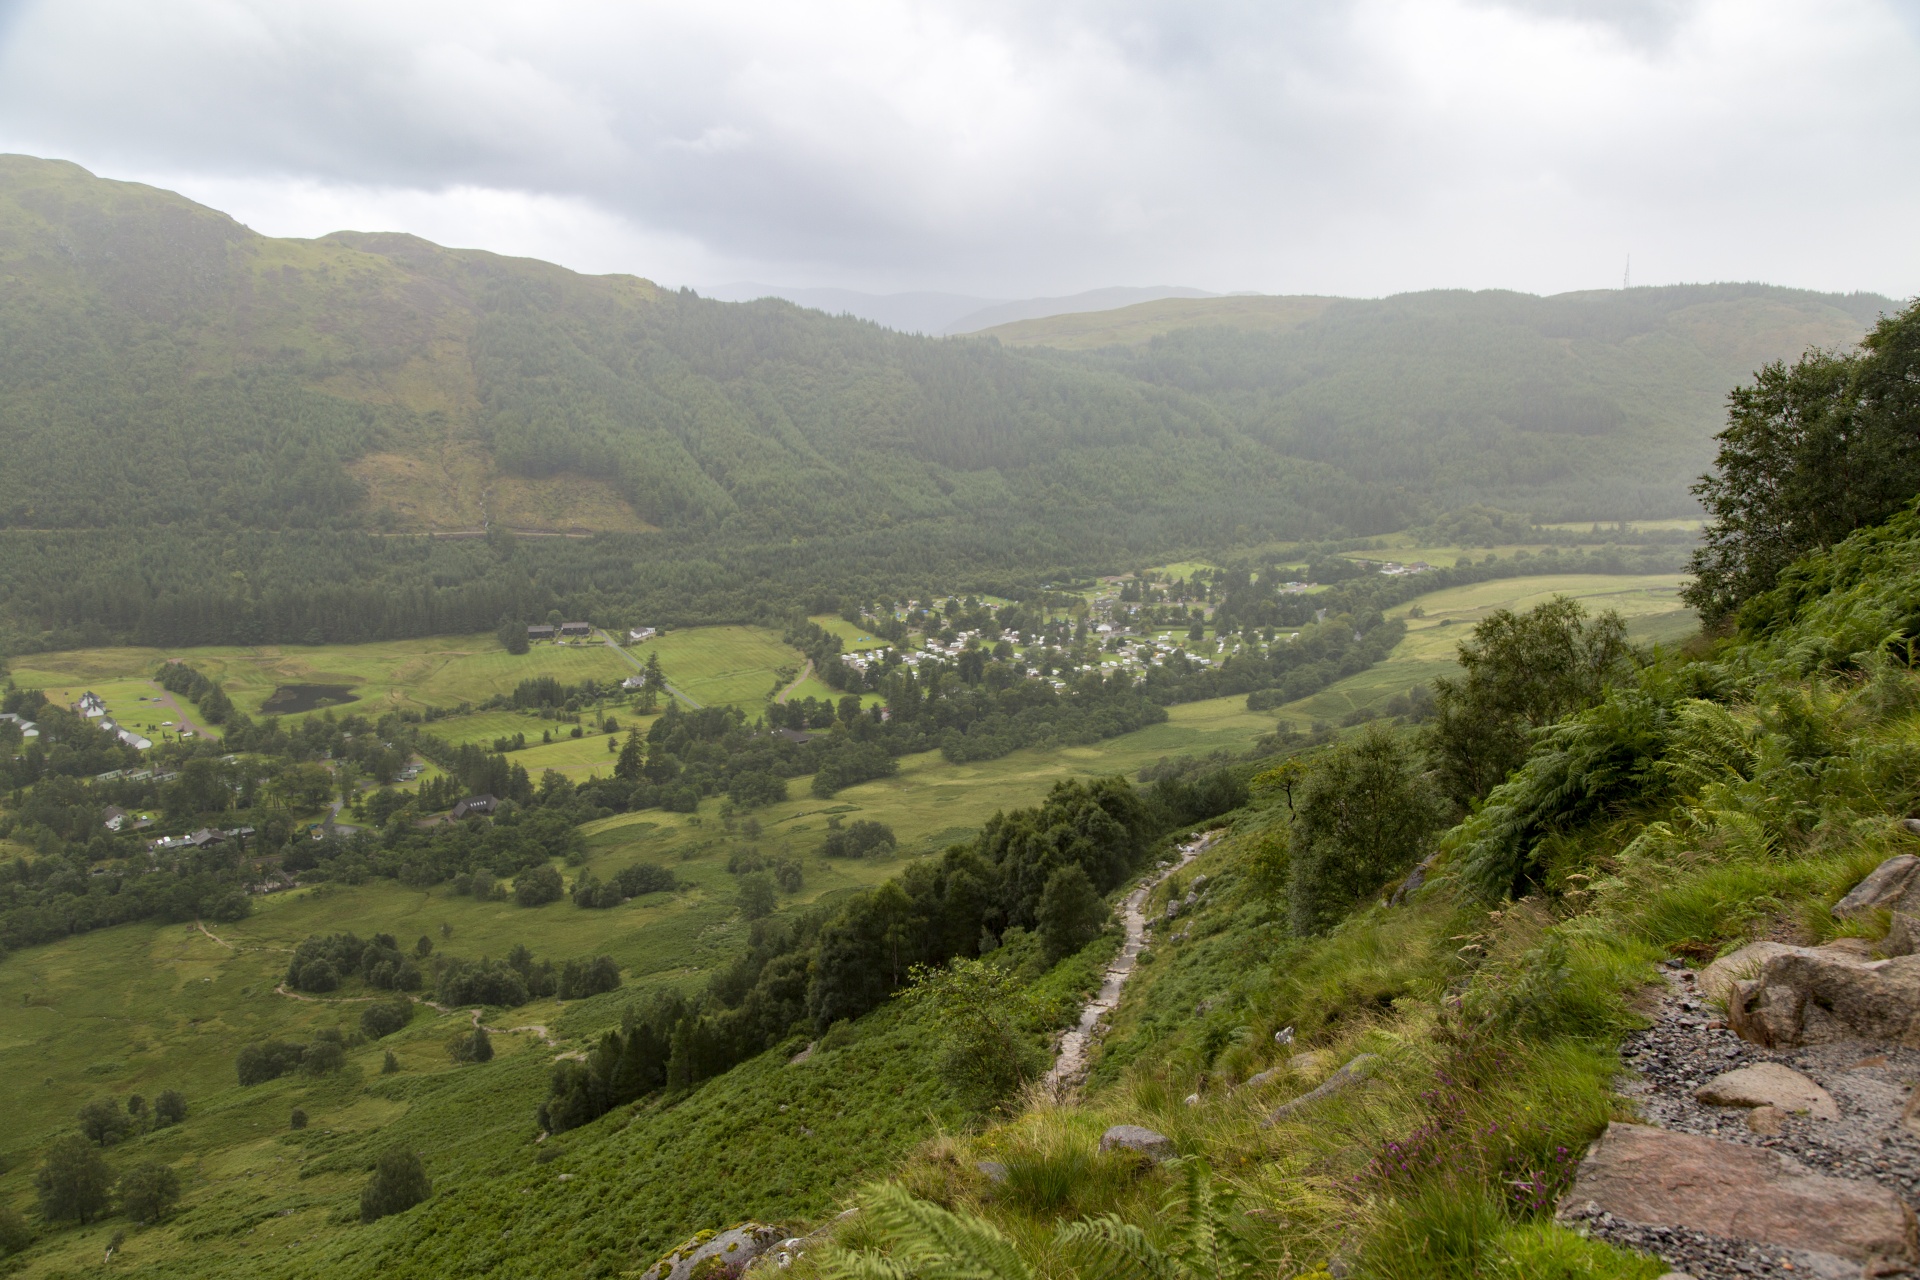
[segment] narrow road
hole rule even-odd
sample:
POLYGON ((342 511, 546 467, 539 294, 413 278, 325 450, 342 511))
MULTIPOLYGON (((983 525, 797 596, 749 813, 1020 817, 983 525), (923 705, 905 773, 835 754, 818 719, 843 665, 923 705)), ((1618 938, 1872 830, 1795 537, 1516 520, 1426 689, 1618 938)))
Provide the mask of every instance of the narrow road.
MULTIPOLYGON (((158 693, 157 703, 173 710, 175 718, 174 732, 177 737, 181 730, 190 731, 200 737, 209 737, 213 736, 202 726, 192 721, 172 693, 166 690, 155 681, 146 681, 148 685, 158 693)), ((156 722, 155 731, 159 731, 156 722)))
POLYGON ((815 670, 813 661, 809 658, 800 674, 792 683, 775 695, 775 702, 784 705, 788 700, 793 691, 813 675, 815 670))
POLYGON ((1122 906, 1125 940, 1122 950, 1105 971, 1100 989, 1083 1008, 1078 1024, 1062 1037, 1056 1061, 1043 1080, 1048 1091, 1059 1098, 1079 1083, 1088 1068, 1087 1053, 1100 1023, 1116 1009, 1123 989, 1144 946, 1145 925, 1144 902, 1152 890, 1170 875, 1186 865, 1212 844, 1220 833, 1211 830, 1180 848, 1180 857, 1173 865, 1139 886, 1125 900, 1122 906))
MULTIPOLYGON (((618 644, 609 633, 602 631, 601 635, 604 643, 622 657, 638 671, 644 672, 645 666, 629 652, 618 644)), ((684 692, 675 687, 671 682, 664 682, 667 692, 691 709, 696 710, 703 709, 703 705, 684 692)))

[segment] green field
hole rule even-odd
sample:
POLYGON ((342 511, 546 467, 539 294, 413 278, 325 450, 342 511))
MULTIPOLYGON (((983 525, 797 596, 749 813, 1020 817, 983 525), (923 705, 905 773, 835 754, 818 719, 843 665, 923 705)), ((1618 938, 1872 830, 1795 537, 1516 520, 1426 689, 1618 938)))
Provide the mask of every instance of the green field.
POLYGON ((1389 611, 1389 616, 1406 620, 1409 632, 1383 663, 1279 709, 1279 717, 1303 727, 1313 722, 1336 723, 1356 710, 1375 708, 1394 696, 1456 670, 1455 652, 1474 624, 1498 608, 1530 609, 1560 593, 1576 599, 1593 612, 1613 608, 1627 620, 1629 639, 1638 644, 1675 644, 1698 630, 1697 616, 1680 602, 1677 594, 1687 579, 1682 575, 1582 575, 1566 574, 1496 580, 1429 593, 1389 611), (1408 616, 1415 607, 1425 611, 1422 619, 1408 616))
POLYGON ((617 681, 632 673, 632 667, 606 645, 535 645, 527 655, 510 655, 489 635, 323 646, 206 647, 175 650, 112 648, 29 655, 12 666, 15 683, 49 688, 90 687, 97 681, 147 678, 169 657, 187 662, 221 683, 237 707, 255 716, 277 687, 296 684, 346 685, 358 699, 335 710, 376 716, 394 708, 450 708, 507 692, 524 679, 550 675, 568 684, 584 680, 617 681))
MULTIPOLYGON (((624 650, 641 664, 655 653, 669 682, 702 706, 740 706, 751 714, 773 690, 776 673, 786 667, 797 673, 804 665, 804 657, 781 641, 779 633, 765 628, 738 626, 716 626, 669 632, 624 650)), ((633 664, 626 664, 623 676, 633 674, 633 664)))

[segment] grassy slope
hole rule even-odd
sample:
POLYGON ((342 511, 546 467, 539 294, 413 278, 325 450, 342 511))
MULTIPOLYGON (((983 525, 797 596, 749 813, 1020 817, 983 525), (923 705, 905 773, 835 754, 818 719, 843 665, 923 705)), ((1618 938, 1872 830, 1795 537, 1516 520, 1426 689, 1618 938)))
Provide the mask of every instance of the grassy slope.
POLYGON ((1487 848, 1501 804, 1553 794, 1555 752, 1514 778, 1477 818, 1445 836, 1436 880, 1408 906, 1362 905, 1327 937, 1290 937, 1283 908, 1249 872, 1287 827, 1283 796, 1265 792, 1227 824, 1227 837, 1149 902, 1151 909, 1208 875, 1200 905, 1158 933, 1105 1038, 1085 1102, 1033 1111, 977 1136, 926 1147, 897 1176, 911 1192, 986 1216, 1049 1267, 1048 1231, 1060 1214, 1117 1211, 1164 1241, 1166 1173, 1134 1179, 1091 1151, 1106 1124, 1143 1123, 1169 1134, 1183 1154, 1203 1156, 1258 1215, 1251 1228, 1293 1274, 1320 1276, 1334 1257, 1364 1280, 1567 1277, 1651 1280, 1664 1266, 1581 1238, 1546 1217, 1586 1144, 1611 1120, 1637 1119, 1632 1099, 1616 1094, 1618 1039, 1641 1021, 1635 1003, 1663 955, 1701 963, 1758 937, 1815 942, 1862 926, 1835 920, 1828 908, 1880 860, 1917 847, 1897 821, 1920 797, 1920 675, 1862 655, 1919 616, 1920 521, 1909 520, 1904 538, 1853 592, 1818 601, 1779 637, 1717 648, 1698 682, 1652 672, 1631 696, 1654 699, 1672 718, 1633 749, 1616 714, 1582 719, 1591 740, 1650 755, 1689 780, 1673 790, 1624 794, 1595 820, 1571 821, 1547 845, 1538 888, 1519 902, 1477 900, 1462 879, 1487 848), (1372 1083, 1274 1124, 1266 1116, 1361 1051, 1381 1055, 1372 1083), (982 1156, 1049 1172, 995 1190, 973 1168, 982 1156), (1713 706, 1685 695, 1715 689, 1713 706))
POLYGON ((1202 299, 1165 299, 1099 312, 1077 313, 1012 322, 980 331, 1008 346, 1044 346, 1078 351, 1116 345, 1138 345, 1178 329, 1213 326, 1259 331, 1289 330, 1321 314, 1336 299, 1308 296, 1263 296, 1202 299))
MULTIPOLYGON (((966 836, 994 809, 1031 803, 1062 777, 1134 771, 1163 757, 1245 747, 1274 722, 1232 698, 1171 707, 1169 722, 1090 747, 1022 751, 998 761, 952 767, 935 753, 904 759, 900 774, 818 802, 797 779, 792 800, 754 813, 764 832, 754 840, 721 822, 712 801, 697 816, 648 811, 588 825, 589 870, 602 877, 635 860, 665 863, 692 887, 601 912, 558 903, 532 911, 379 881, 268 897, 249 920, 216 928, 218 943, 190 925, 133 925, 83 936, 14 956, 0 969, 0 1005, 21 1011, 0 1027, 0 1112, 27 1118, 7 1139, 16 1169, 0 1178, 0 1197, 25 1203, 31 1152, 91 1096, 182 1088, 196 1111, 184 1130, 148 1137, 116 1162, 149 1149, 186 1170, 189 1212, 165 1230, 142 1233, 127 1260, 186 1266, 209 1249, 236 1265, 286 1246, 296 1274, 357 1266, 358 1248, 326 1223, 359 1185, 358 1160, 387 1132, 415 1135, 448 1192, 469 1209, 529 1184, 548 1189, 526 1210, 555 1232, 577 1212, 550 1180, 557 1168, 531 1166, 529 1119, 543 1092, 548 1052, 528 1035, 502 1037, 500 1061, 458 1073, 444 1063, 442 1044, 458 1019, 422 1016, 396 1045, 407 1071, 397 1080, 377 1079, 377 1051, 357 1051, 349 1078, 330 1082, 283 1081, 248 1091, 231 1086, 232 1053, 249 1038, 291 1036, 358 1017, 356 1004, 300 1003, 270 994, 289 948, 309 933, 344 928, 392 932, 406 944, 424 933, 452 955, 501 954, 520 941, 547 957, 611 953, 627 973, 629 992, 565 1010, 547 1001, 489 1019, 493 1026, 555 1025, 569 1048, 612 1018, 629 994, 652 983, 695 984, 741 945, 726 858, 744 848, 801 861, 806 885, 788 907, 856 889, 895 872, 904 858, 966 836), (902 837, 901 856, 881 862, 825 862, 814 853, 832 815, 888 821, 902 837), (308 1137, 283 1133, 285 1112, 300 1104, 316 1118, 308 1137), (339 1141, 317 1153, 313 1133, 331 1129, 339 1141)), ((704 1200, 676 1180, 631 1170, 614 1199, 672 1211, 638 1235, 648 1241, 731 1214, 811 1215, 923 1136, 942 1103, 897 1046, 873 1077, 886 1083, 834 1121, 852 1126, 835 1138, 832 1176, 808 1182, 806 1143, 782 1146, 756 1179, 728 1181, 722 1199, 704 1200), (854 1122, 877 1106, 882 1117, 863 1129, 854 1122)), ((644 1120, 633 1138, 699 1161, 674 1143, 699 1142, 733 1110, 752 1115, 792 1077, 761 1064, 725 1081, 710 1110, 644 1120)), ((1456 611, 1463 619, 1551 587, 1602 590, 1624 584, 1521 580, 1426 597, 1431 622, 1456 611)), ((534 772, 579 751, 591 767, 605 767, 605 738, 596 736, 515 753, 534 772)), ((401 646, 353 646, 381 653, 370 669, 422 671, 441 681, 467 679, 450 663, 414 662, 401 646)), ((35 1270, 63 1266, 101 1247, 93 1231, 67 1234, 36 1259, 35 1270)), ((533 718, 491 713, 439 722, 487 739, 533 718)), ((60 670, 111 668, 117 658, 101 651, 45 659, 60 670)), ((352 1240, 393 1241, 386 1228, 354 1229, 352 1240)), ((345 668, 340 651, 325 650, 321 667, 345 668)), ((594 1161, 628 1164, 610 1145, 594 1161)), ((138 671, 159 655, 128 657, 138 671)), ((548 651, 571 660, 596 651, 548 651)), ((241 671, 246 653, 222 655, 241 671)))

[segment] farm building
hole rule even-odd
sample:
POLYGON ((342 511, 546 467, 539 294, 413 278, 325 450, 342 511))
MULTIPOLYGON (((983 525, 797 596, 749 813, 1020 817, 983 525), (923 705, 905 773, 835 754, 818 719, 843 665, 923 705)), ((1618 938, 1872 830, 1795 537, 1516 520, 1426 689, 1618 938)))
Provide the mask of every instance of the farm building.
POLYGON ((556 635, 556 628, 550 625, 542 624, 536 624, 527 626, 527 637, 530 642, 550 640, 554 639, 556 635))
POLYGON ((591 624, 584 622, 562 622, 559 631, 561 638, 590 638, 592 631, 591 624))

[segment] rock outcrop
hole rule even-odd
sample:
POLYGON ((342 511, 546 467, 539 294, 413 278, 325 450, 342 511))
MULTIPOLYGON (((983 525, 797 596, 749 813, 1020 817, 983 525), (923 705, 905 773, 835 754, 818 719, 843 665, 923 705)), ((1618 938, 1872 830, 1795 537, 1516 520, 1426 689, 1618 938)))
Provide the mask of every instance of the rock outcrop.
POLYGON ((1906 955, 1878 961, 1860 958, 1857 951, 1832 947, 1786 949, 1763 960, 1755 977, 1732 982, 1726 1000, 1729 1024, 1745 1039, 1769 1047, 1825 1043, 1848 1038, 1920 1048, 1920 956, 1906 955))
POLYGON ((1589 1150, 1559 1211, 1563 1219, 1590 1219, 1604 1214, 1632 1222, 1676 1227, 1720 1237, 1844 1259, 1855 1265, 1920 1260, 1913 1216, 1895 1193, 1879 1185, 1806 1172, 1772 1150, 1616 1121, 1589 1150))
POLYGON ((1124 1124, 1113 1126, 1106 1130, 1099 1142, 1098 1151, 1103 1154, 1118 1151, 1131 1151, 1148 1157, 1157 1163, 1174 1158, 1177 1153, 1171 1139, 1156 1131, 1141 1126, 1124 1124))
POLYGON ((756 1258, 788 1237, 783 1229, 754 1222, 744 1222, 724 1231, 702 1231, 668 1253, 641 1275, 642 1280, 736 1280, 756 1258))
POLYGON ((1270 1125, 1290 1117, 1321 1100, 1365 1081, 1380 1060, 1376 1054, 1362 1053, 1350 1060, 1314 1089, 1276 1108, 1263 1123, 1270 1125))

